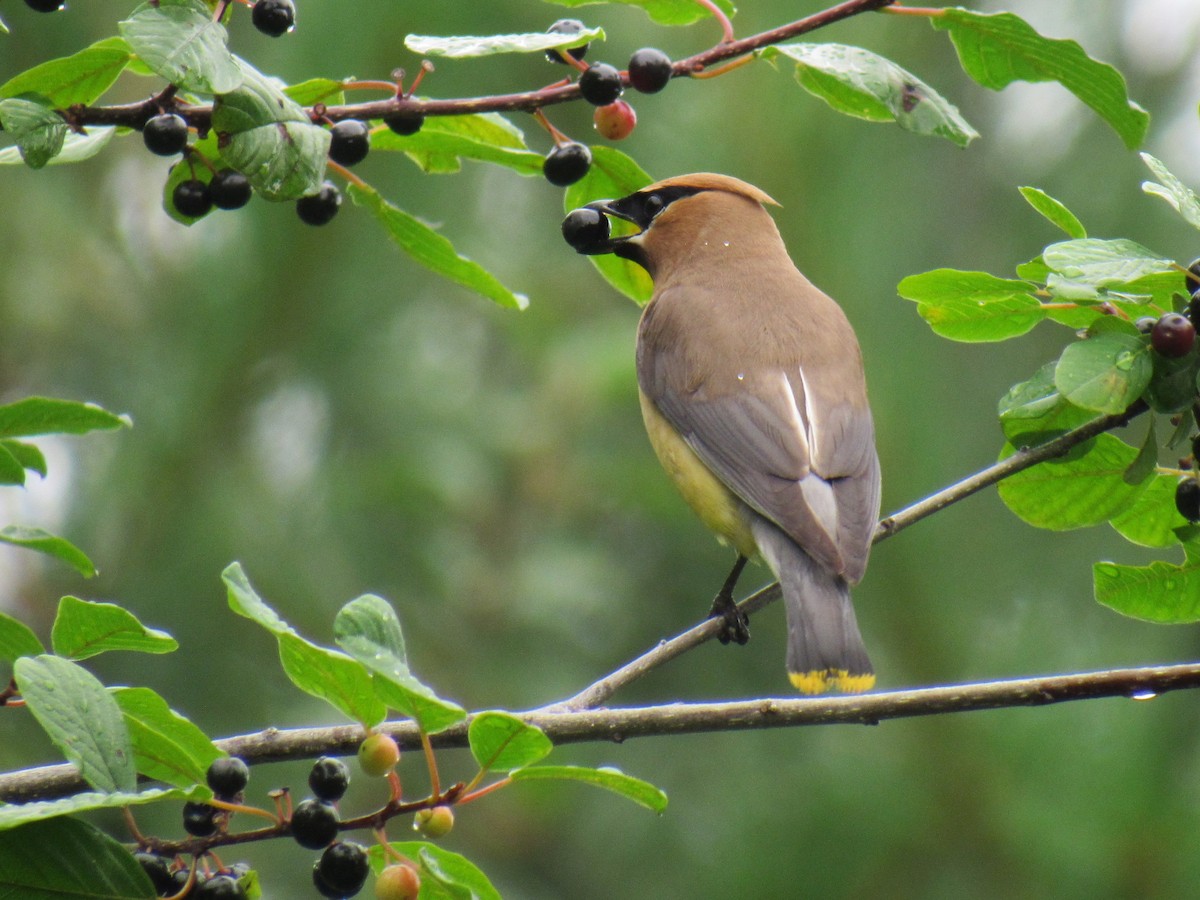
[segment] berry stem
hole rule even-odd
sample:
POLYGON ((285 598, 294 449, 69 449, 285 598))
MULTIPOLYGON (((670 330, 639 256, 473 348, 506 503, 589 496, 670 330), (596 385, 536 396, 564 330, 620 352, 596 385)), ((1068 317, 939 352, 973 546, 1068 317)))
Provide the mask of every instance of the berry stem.
POLYGON ((469 785, 467 791, 457 800, 457 805, 468 803, 481 798, 512 783, 512 777, 506 777, 498 781, 473 791, 469 785))
POLYGON ((436 758, 432 745, 428 736, 424 731, 421 731, 420 738, 423 752, 429 774, 431 789, 431 794, 436 797, 440 795, 440 780, 436 758))
POLYGON ((426 59, 421 61, 421 66, 408 90, 404 95, 407 98, 411 98, 428 73, 433 73, 435 68, 432 62, 426 59))
POLYGON ((224 16, 232 0, 218 0, 214 8, 212 20, 215 23, 219 23, 224 16))
POLYGON ((390 93, 395 93, 398 85, 394 82, 378 80, 351 81, 341 82, 339 87, 343 90, 375 90, 386 91, 390 93))
POLYGON ((268 811, 259 808, 220 800, 214 797, 214 798, 205 802, 213 807, 230 812, 238 812, 258 816, 266 819, 270 821, 274 824, 278 824, 279 821, 275 815, 268 811))
POLYGON ((132 811, 129 807, 124 807, 121 811, 127 828, 133 838, 139 846, 143 846, 146 841, 137 824, 132 811))
POLYGON ((331 160, 327 160, 327 167, 345 179, 350 183, 364 190, 370 190, 369 184, 345 167, 331 160))
POLYGON ((701 79, 714 78, 725 74, 756 60, 758 57, 752 54, 748 54, 744 56, 724 64, 708 70, 692 73, 690 77, 694 79, 701 79))
POLYGON ((721 8, 712 0, 695 0, 696 3, 709 11, 714 18, 720 23, 723 30, 723 36, 722 43, 728 43, 734 41, 734 31, 731 21, 721 8))
POLYGON ((570 138, 554 126, 549 120, 542 109, 535 109, 532 113, 534 117, 551 136, 557 145, 559 145, 570 142, 570 138))
POLYGON ((881 11, 896 15, 901 15, 925 17, 931 18, 936 17, 940 17, 945 14, 945 10, 934 8, 904 7, 897 2, 893 5, 881 11))

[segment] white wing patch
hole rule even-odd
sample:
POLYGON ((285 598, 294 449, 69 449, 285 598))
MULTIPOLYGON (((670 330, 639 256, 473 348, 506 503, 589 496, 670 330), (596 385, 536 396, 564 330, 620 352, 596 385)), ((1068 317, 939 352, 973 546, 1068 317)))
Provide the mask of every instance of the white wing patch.
MULTIPOLYGON (((789 416, 788 422, 795 438, 803 448, 803 457, 811 466, 812 452, 809 430, 805 421, 808 417, 807 409, 802 416, 800 407, 786 373, 781 371, 779 375, 787 401, 784 406, 789 416)), ((807 389, 805 385, 805 398, 807 401, 807 389)), ((803 375, 801 371, 801 380, 803 386, 803 375)))

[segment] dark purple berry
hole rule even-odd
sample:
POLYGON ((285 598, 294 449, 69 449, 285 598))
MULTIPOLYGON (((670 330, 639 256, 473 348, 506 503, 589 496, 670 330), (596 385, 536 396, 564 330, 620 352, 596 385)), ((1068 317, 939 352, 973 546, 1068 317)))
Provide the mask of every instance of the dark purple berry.
POLYGON ((1158 319, 1152 316, 1146 316, 1136 319, 1135 326, 1140 333, 1149 334, 1157 323, 1158 319))
POLYGON ((1154 350, 1166 357, 1177 358, 1187 355, 1194 346, 1196 332, 1195 327, 1187 317, 1178 313, 1167 313, 1160 318, 1151 331, 1151 344, 1154 350))
POLYGON ((661 51, 653 48, 644 48, 635 52, 630 58, 628 69, 631 85, 641 93, 656 93, 662 90, 670 81, 672 73, 672 63, 669 57, 661 51))
MULTIPOLYGON (((585 25, 578 19, 562 19, 555 22, 547 29, 547 33, 570 35, 577 34, 585 30, 585 25)), ((588 42, 565 51, 576 60, 581 60, 585 58, 589 46, 588 42)), ((566 64, 566 60, 562 58, 557 50, 546 50, 546 57, 551 63, 566 64)))
POLYGON ((152 153, 162 156, 171 156, 181 153, 187 145, 188 135, 187 121, 177 114, 161 114, 148 119, 143 129, 143 138, 145 145, 152 153))
POLYGON ((347 167, 353 166, 365 159, 368 154, 370 146, 369 127, 361 120, 350 119, 338 122, 331 128, 331 140, 328 157, 334 162, 347 167))
POLYGON ((1200 521, 1200 482, 1191 476, 1182 478, 1177 487, 1175 497, 1175 505, 1180 514, 1190 522, 1200 521))
POLYGON ((292 0, 256 0, 252 8, 252 21, 254 25, 260 32, 273 37, 280 37, 294 27, 296 9, 292 0))
POLYGON ((578 181, 586 175, 591 165, 592 157, 589 147, 577 142, 568 142, 555 146, 546 156, 543 163, 543 175, 552 184, 565 187, 578 181))
POLYGON ((582 96, 588 102, 596 106, 605 106, 617 100, 623 92, 623 86, 620 73, 615 67, 605 63, 597 63, 592 65, 580 76, 579 85, 582 96))
POLYGON ((392 132, 402 136, 409 136, 415 134, 421 130, 425 120, 424 114, 415 110, 402 110, 384 117, 383 121, 392 132))
POLYGON ((189 896, 189 900, 245 900, 247 895, 245 890, 237 880, 229 875, 220 874, 207 878, 203 883, 198 885, 189 896))
POLYGON ((208 185, 202 181, 195 179, 189 179, 181 182, 175 186, 172 195, 172 203, 179 214, 188 218, 199 218, 207 214, 211 209, 213 204, 208 185))
POLYGON ((342 760, 332 757, 322 757, 315 762, 308 778, 308 783, 315 796, 322 800, 333 802, 341 799, 348 787, 350 779, 349 769, 342 760))
POLYGON ((1188 293, 1193 294, 1200 290, 1200 257, 1190 263, 1187 268, 1186 282, 1188 293))
POLYGON ((597 210, 584 207, 574 210, 566 216, 561 227, 564 239, 573 248, 580 252, 585 252, 607 241, 610 235, 610 224, 608 218, 597 210))
POLYGON ((224 800, 228 800, 245 790, 248 783, 250 772, 244 761, 236 757, 219 757, 209 767, 206 773, 206 783, 216 796, 224 800))
POLYGON ((296 842, 307 849, 322 849, 330 845, 337 835, 340 819, 335 808, 328 802, 310 798, 303 801, 294 808, 291 820, 291 833, 296 842))
POLYGON ((342 194, 335 185, 328 181, 323 184, 318 193, 302 197, 296 202, 296 211, 302 221, 310 225, 319 226, 327 224, 336 216, 342 202, 342 194))
POLYGON ((66 5, 62 0, 25 0, 27 6, 35 11, 46 13, 58 11, 66 5))
POLYGON ((197 837, 207 837, 215 833, 217 829, 216 821, 217 809, 206 804, 188 801, 183 807, 183 825, 186 832, 197 837))
POLYGON ((156 894, 161 896, 175 892, 173 879, 170 869, 170 862, 168 858, 154 854, 143 852, 134 853, 134 858, 151 881, 156 894))
POLYGON ((314 870, 314 881, 318 881, 342 897, 351 896, 361 890, 369 871, 368 857, 365 849, 359 844, 349 841, 332 843, 323 853, 314 870))
POLYGON ((251 198, 253 192, 249 180, 241 173, 233 169, 221 169, 214 174, 209 184, 209 193, 214 205, 220 209, 227 210, 234 210, 245 206, 251 198))

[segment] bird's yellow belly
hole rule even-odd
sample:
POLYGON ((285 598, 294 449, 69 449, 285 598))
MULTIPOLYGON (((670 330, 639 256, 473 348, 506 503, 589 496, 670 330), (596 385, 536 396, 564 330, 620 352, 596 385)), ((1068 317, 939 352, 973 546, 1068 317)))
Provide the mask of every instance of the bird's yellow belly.
POLYGON ((707 527, 715 533, 722 542, 730 544, 742 555, 751 558, 757 557, 758 550, 747 520, 745 507, 737 498, 708 468, 643 393, 638 391, 645 425, 651 443, 661 464, 673 481, 685 500, 707 527))

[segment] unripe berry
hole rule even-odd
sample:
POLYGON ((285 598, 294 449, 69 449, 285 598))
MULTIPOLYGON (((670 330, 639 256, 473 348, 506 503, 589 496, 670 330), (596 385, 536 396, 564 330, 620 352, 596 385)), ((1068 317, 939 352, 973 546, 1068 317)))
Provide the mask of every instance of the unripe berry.
POLYGON ((336 810, 330 803, 315 799, 305 799, 294 808, 290 824, 292 836, 299 845, 308 849, 322 849, 330 845, 337 836, 340 819, 336 810))
POLYGON ((626 101, 618 100, 608 105, 597 107, 594 111, 594 125, 597 131, 604 137, 610 140, 621 140, 629 136, 636 126, 637 118, 635 110, 626 101))
POLYGON ((367 157, 370 148, 369 127, 360 120, 349 119, 338 122, 331 128, 331 140, 328 157, 334 162, 347 167, 352 167, 367 157))
MULTIPOLYGON (((555 22, 547 29, 547 33, 570 35, 577 34, 586 28, 580 20, 574 19, 562 19, 555 22)), ((564 51, 576 60, 582 60, 586 55, 589 45, 585 43, 580 46, 564 51)), ((545 55, 550 62, 561 64, 567 64, 556 50, 547 50, 545 55)))
POLYGON ((181 116, 174 114, 162 114, 149 118, 143 128, 143 140, 145 145, 152 153, 162 156, 171 156, 182 152, 187 147, 188 131, 187 123, 181 116))
POLYGON ((630 58, 628 69, 631 85, 641 93, 658 93, 669 83, 672 73, 672 64, 670 58, 662 51, 652 48, 644 48, 635 52, 630 58))
POLYGON ((332 757, 322 757, 315 762, 308 778, 308 784, 313 793, 320 799, 328 801, 335 801, 340 800, 347 790, 350 780, 349 769, 342 760, 332 757))
POLYGON ((379 733, 367 736, 358 749, 358 761, 364 773, 370 777, 382 777, 392 771, 400 760, 400 750, 395 740, 388 735, 379 733))
POLYGON ((1190 522, 1200 521, 1200 483, 1194 478, 1189 476, 1181 479, 1177 486, 1175 497, 1176 508, 1182 516, 1190 522))
POLYGON ((418 897, 420 890, 420 878, 418 873, 412 866, 402 863, 388 866, 378 876, 375 883, 375 894, 376 900, 414 900, 418 897))
POLYGON ((441 805, 420 810, 414 816, 414 828, 424 836, 432 840, 436 840, 446 835, 452 830, 454 823, 454 813, 450 806, 441 805))
POLYGON ((623 85, 619 71, 611 65, 603 63, 597 63, 592 65, 580 76, 579 85, 582 96, 588 102, 596 106, 602 106, 607 105, 617 100, 623 92, 623 85))
POLYGON ((276 37, 281 36, 293 28, 295 23, 295 7, 292 0, 256 0, 252 8, 252 22, 259 31, 269 36, 276 37))
POLYGON ((564 218, 561 228, 564 239, 573 248, 580 252, 586 252, 608 240, 611 228, 608 218, 598 210, 584 207, 574 210, 564 218))
POLYGON ((250 772, 244 761, 236 757, 220 757, 211 764, 206 773, 206 781, 208 786, 218 798, 227 800, 234 797, 243 791, 248 783, 250 772))
POLYGON ((360 891, 369 873, 368 857, 365 848, 354 842, 345 841, 332 844, 323 853, 314 870, 314 882, 319 889, 322 885, 335 893, 330 896, 345 897, 352 896, 360 891))
POLYGON ((1178 313, 1167 313, 1160 318, 1151 331, 1151 347, 1165 357, 1176 358, 1187 355, 1191 350, 1195 341, 1195 327, 1187 317, 1178 313))
POLYGON ((592 156, 588 147, 578 142, 570 141, 556 146, 548 153, 543 162, 543 175, 550 183, 562 188, 578 181, 586 175, 592 162, 592 156))
POLYGON ((342 195, 338 188, 330 182, 325 181, 318 193, 302 197, 296 201, 296 211, 301 220, 307 224, 315 226, 322 226, 331 221, 337 214, 342 202, 342 195))

